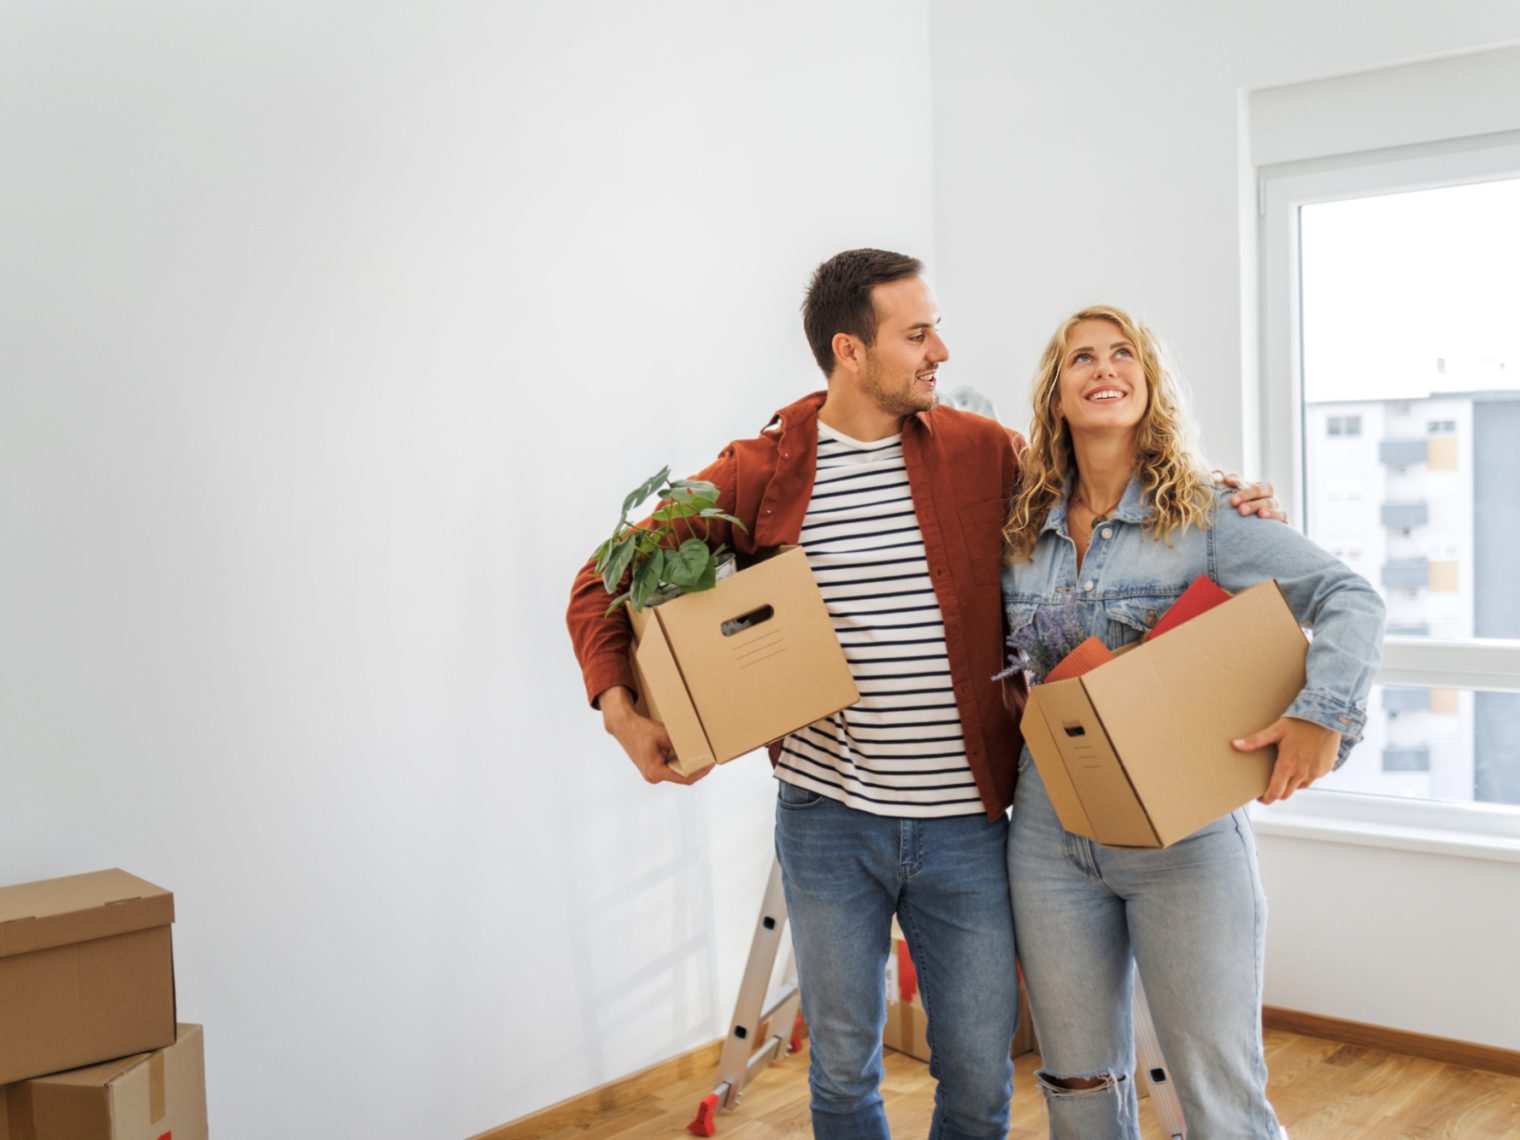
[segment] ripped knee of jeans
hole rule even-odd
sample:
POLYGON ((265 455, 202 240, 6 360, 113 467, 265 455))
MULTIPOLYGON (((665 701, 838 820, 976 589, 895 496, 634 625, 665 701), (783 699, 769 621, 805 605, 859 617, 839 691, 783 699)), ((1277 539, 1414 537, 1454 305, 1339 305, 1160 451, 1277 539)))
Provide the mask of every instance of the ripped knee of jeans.
POLYGON ((1097 1094, 1122 1089, 1129 1078, 1127 1074, 1114 1075, 1108 1072, 1079 1076, 1060 1077, 1041 1070, 1036 1077, 1047 1096, 1075 1096, 1097 1094))

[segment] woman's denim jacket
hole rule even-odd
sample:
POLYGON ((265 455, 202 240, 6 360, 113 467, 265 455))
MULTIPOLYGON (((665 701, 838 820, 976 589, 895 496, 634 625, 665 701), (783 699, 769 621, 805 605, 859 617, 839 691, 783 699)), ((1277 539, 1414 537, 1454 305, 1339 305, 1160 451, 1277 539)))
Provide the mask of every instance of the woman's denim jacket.
POLYGON ((1283 714, 1315 723, 1343 734, 1337 766, 1362 734, 1367 696, 1379 664, 1385 605, 1368 582, 1288 525, 1241 514, 1227 502, 1231 490, 1216 487, 1212 526, 1172 533, 1169 543, 1151 537, 1142 526, 1151 511, 1138 479, 1131 481, 1117 509, 1096 525, 1079 574, 1064 500, 1052 508, 1028 561, 1004 565, 1003 588, 1014 667, 1027 670, 1036 684, 1073 648, 1091 634, 1112 649, 1140 639, 1197 576, 1206 575, 1231 592, 1275 577, 1298 621, 1314 631, 1306 663, 1307 684, 1283 714))

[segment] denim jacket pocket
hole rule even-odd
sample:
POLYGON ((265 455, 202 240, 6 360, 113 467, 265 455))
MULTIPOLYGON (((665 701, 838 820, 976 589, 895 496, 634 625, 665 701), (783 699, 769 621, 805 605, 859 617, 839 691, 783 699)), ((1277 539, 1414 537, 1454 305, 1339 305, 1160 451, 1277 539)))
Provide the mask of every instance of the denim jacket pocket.
POLYGON ((1003 671, 997 676, 1006 677, 1035 668, 1033 649, 1035 640, 1029 630, 1034 625, 1039 609, 1039 602, 1031 600, 1007 600, 1004 605, 1006 638, 1003 671))
POLYGON ((1180 595, 1180 591, 1159 591, 1155 593, 1115 599, 1104 605, 1105 614, 1111 625, 1112 645, 1123 645, 1142 638, 1152 629, 1180 595))
POLYGON ((1016 633, 1029 625, 1034 621, 1039 608, 1039 602, 1031 600, 1010 600, 1005 603, 1005 612, 1008 630, 1010 634, 1016 633))

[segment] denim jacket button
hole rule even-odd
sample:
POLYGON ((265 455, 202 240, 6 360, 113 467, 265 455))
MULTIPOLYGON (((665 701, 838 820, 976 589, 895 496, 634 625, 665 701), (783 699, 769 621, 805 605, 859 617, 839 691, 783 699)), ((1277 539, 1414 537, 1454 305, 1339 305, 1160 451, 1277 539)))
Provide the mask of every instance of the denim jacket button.
POLYGON ((1104 528, 1101 532, 1101 536, 1105 539, 1110 539, 1113 533, 1111 528, 1104 528))
POLYGON ((1083 586, 1084 591, 1090 592, 1094 589, 1095 583, 1090 580, 1085 582, 1083 586))

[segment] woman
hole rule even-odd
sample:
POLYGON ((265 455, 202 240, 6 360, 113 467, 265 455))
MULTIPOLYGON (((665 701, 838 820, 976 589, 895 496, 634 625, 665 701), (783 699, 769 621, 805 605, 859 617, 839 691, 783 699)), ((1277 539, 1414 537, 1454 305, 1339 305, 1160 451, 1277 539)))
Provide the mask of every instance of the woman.
MULTIPOLYGON (((1279 753, 1262 803, 1285 798, 1331 770, 1359 736, 1379 653, 1384 606, 1369 584, 1289 527, 1238 515, 1187 447, 1179 396, 1149 331, 1118 309, 1099 306, 1073 315, 1052 336, 1036 375, 1030 443, 1005 536, 1004 596, 1017 663, 1036 684, 1065 653, 1092 634, 1113 648, 1138 639, 1198 575, 1207 574, 1231 592, 1276 577, 1296 617, 1315 631, 1307 662, 1307 684, 1280 719, 1234 746, 1244 752, 1275 744, 1279 753)), ((1141 972, 1162 1046, 1194 1140, 1275 1139, 1281 1130, 1267 1098, 1260 1020, 1265 909, 1250 826, 1239 810, 1165 849, 1109 849, 1062 830, 1026 747, 1021 758, 1010 831, 1009 866, 1016 939, 1040 1040, 1052 1137, 1063 1140, 1134 1140, 1139 1136, 1133 1083, 1132 960, 1141 972)))

